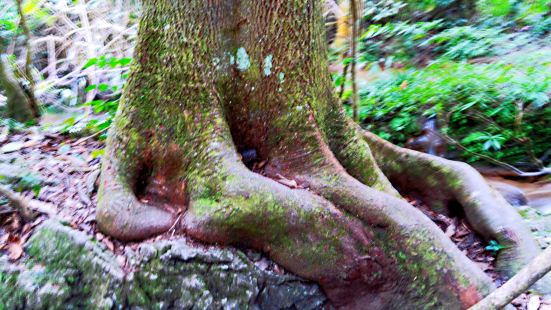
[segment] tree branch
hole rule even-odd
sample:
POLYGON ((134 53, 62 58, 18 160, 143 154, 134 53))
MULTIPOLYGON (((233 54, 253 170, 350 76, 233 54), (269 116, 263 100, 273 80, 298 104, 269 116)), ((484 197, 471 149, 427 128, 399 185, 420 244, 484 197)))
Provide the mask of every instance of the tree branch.
POLYGON ((25 221, 32 221, 41 213, 47 214, 51 217, 55 215, 55 210, 50 206, 44 203, 37 201, 27 199, 21 195, 15 192, 6 186, 0 185, 0 195, 5 196, 9 200, 11 205, 15 208, 19 210, 21 215, 25 221))
POLYGON ((551 270, 551 246, 539 255, 529 264, 502 286, 493 292, 474 306, 469 309, 470 310, 500 309, 506 306, 514 299, 527 290, 527 289, 544 276, 551 270))

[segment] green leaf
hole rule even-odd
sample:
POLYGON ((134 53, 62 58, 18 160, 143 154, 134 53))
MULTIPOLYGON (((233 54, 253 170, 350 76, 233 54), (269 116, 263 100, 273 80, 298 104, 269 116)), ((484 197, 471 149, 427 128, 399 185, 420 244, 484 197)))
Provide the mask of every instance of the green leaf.
POLYGON ((348 57, 344 59, 342 63, 344 64, 342 65, 347 65, 352 63, 353 62, 353 58, 352 57, 348 57))
POLYGON ((102 157, 104 155, 105 151, 105 150, 103 147, 102 149, 94 150, 91 152, 91 157, 95 159, 95 158, 102 157))
POLYGON ((102 92, 104 92, 108 91, 110 87, 109 86, 109 85, 103 83, 98 85, 98 90, 102 92))
POLYGON ((97 64, 98 60, 97 58, 90 58, 83 67, 83 69, 86 69, 97 64))
POLYGON ((338 87, 342 86, 344 84, 345 80, 344 76, 340 75, 335 79, 334 84, 337 88, 338 87))
POLYGON ((126 66, 127 66, 132 62, 132 58, 126 57, 124 57, 119 59, 118 64, 123 67, 126 66))
POLYGON ((472 133, 471 133, 466 137, 463 139, 461 141, 462 144, 469 144, 473 142, 479 141, 487 137, 487 134, 486 134, 482 132, 474 132, 472 133))
POLYGON ((503 249, 505 249, 508 247, 499 244, 497 241, 493 240, 490 240, 488 246, 485 247, 485 250, 496 253, 499 251, 503 249))
POLYGON ((85 88, 85 92, 88 92, 97 88, 97 85, 96 84, 92 84, 90 85, 85 88))

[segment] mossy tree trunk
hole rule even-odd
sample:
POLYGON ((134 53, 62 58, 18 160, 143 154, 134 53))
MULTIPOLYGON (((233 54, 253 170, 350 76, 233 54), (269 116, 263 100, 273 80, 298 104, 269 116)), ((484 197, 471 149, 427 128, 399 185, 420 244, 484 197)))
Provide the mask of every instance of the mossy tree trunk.
POLYGON ((466 166, 394 147, 363 131, 348 118, 334 96, 326 59, 322 14, 323 0, 239 0, 185 1, 151 0, 145 1, 134 65, 108 142, 102 173, 97 219, 100 229, 122 240, 139 240, 169 231, 181 232, 199 241, 253 248, 262 251, 293 273, 320 283, 335 305, 353 308, 418 308, 429 307, 456 309, 471 306, 494 288, 491 280, 453 244, 435 224, 401 197, 391 181, 403 192, 439 193, 433 207, 446 211, 447 206, 459 202, 474 227, 486 237, 510 243, 503 260, 504 272, 512 272, 539 251, 514 210, 491 191, 478 174, 466 166), (251 171, 242 162, 239 150, 255 150, 259 161, 267 162, 262 174, 251 171), (275 181, 283 178, 297 182, 284 185, 275 181), (402 180, 422 180, 412 187, 402 180), (507 221, 498 221, 503 213, 511 218, 507 221), (493 227, 515 223, 512 227, 493 227), (415 167, 417 158, 424 164, 415 167), (481 186, 473 192, 473 183, 481 186))
POLYGON ((6 56, 0 54, 0 90, 2 90, 7 98, 6 111, 6 116, 21 122, 27 122, 36 119, 39 115, 39 110, 35 100, 30 97, 17 80, 13 73, 12 68, 6 56))

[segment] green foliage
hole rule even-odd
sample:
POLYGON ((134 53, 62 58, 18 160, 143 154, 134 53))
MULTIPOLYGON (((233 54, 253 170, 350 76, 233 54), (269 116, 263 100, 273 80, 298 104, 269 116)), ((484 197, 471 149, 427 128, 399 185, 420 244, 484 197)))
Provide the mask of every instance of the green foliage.
POLYGON ((103 149, 97 149, 92 151, 91 153, 91 157, 94 158, 102 157, 104 155, 105 151, 105 149, 101 148, 103 149))
POLYGON ((495 16, 506 16, 511 13, 513 9, 513 5, 512 1, 494 0, 479 0, 477 4, 478 8, 484 15, 495 16))
POLYGON ((17 178, 6 177, 0 174, 0 183, 8 184, 17 192, 32 191, 36 197, 38 196, 42 187, 44 181, 40 178, 32 174, 29 173, 17 178))
POLYGON ((0 54, 4 52, 6 47, 13 38, 20 32, 18 29, 18 16, 16 8, 13 6, 9 6, 5 3, 1 2, 0 5, 0 11, 3 13, 0 17, 0 54))
POLYGON ((477 57, 495 55, 495 46, 504 40, 509 39, 505 36, 502 36, 502 29, 496 28, 490 28, 482 29, 470 25, 466 26, 449 28, 433 36, 421 44, 426 45, 430 44, 434 45, 434 50, 440 53, 447 58, 457 60, 464 60, 477 57))
POLYGON ((8 128, 9 133, 11 133, 20 132, 33 125, 34 125, 34 122, 29 121, 31 122, 22 123, 15 120, 13 119, 8 118, 4 119, 0 119, 0 126, 4 126, 8 128))
POLYGON ((453 0, 407 0, 406 3, 409 11, 426 12, 430 12, 438 8, 450 6, 459 1, 453 0))
MULTIPOLYGON (((509 161, 522 161, 529 157, 530 150, 540 155, 551 147, 551 142, 545 138, 551 136, 551 109, 549 95, 551 88, 551 73, 548 69, 549 62, 525 64, 522 61, 516 64, 504 62, 489 64, 473 64, 440 60, 425 68, 396 73, 385 79, 379 80, 366 86, 361 93, 359 112, 363 125, 381 136, 402 145, 407 139, 420 133, 420 120, 435 115, 443 127, 443 131, 463 144, 470 151, 509 161)), ((480 159, 467 152, 462 152, 463 158, 470 161, 480 159)))
POLYGON ((365 8, 363 13, 364 19, 372 21, 379 21, 398 15, 401 9, 405 7, 407 4, 401 1, 387 0, 368 0, 364 2, 365 8))
POLYGON ((431 32, 442 27, 442 23, 439 19, 438 21, 409 23, 410 22, 392 22, 384 24, 371 24, 366 31, 360 38, 360 55, 359 60, 366 63, 384 60, 388 63, 394 60, 403 61, 407 61, 413 58, 417 54, 421 52, 422 47, 421 43, 431 34, 431 32))
MULTIPOLYGON (((551 149, 551 142, 547 141, 551 133, 550 81, 551 77, 550 67, 551 52, 548 48, 551 39, 548 35, 551 25, 550 0, 509 0, 505 1, 487 0, 460 1, 454 0, 371 0, 366 2, 364 17, 369 25, 360 39, 359 61, 376 78, 369 82, 361 81, 359 114, 362 126, 397 144, 403 144, 410 138, 420 134, 423 120, 435 116, 443 133, 460 143, 462 148, 452 143, 449 149, 451 155, 470 162, 480 160, 479 154, 516 164, 538 165, 537 159, 551 149)), ((349 86, 350 82, 336 73, 333 80, 336 87, 349 86)), ((346 102, 350 90, 345 87, 343 98, 346 102)))
POLYGON ((88 59, 88 60, 84 66, 84 69, 94 66, 96 66, 101 69, 103 69, 109 66, 110 68, 114 68, 118 66, 123 67, 127 67, 131 63, 132 59, 127 57, 120 58, 112 57, 108 57, 104 55, 98 58, 92 58, 88 59))
POLYGON ((508 19, 520 24, 533 25, 540 22, 549 17, 549 16, 550 4, 549 0, 510 0, 506 1, 502 0, 479 0, 477 3, 477 9, 483 16, 500 18, 504 19, 508 19))
POLYGON ((42 187, 42 180, 34 176, 34 175, 29 174, 24 176, 20 179, 20 180, 15 186, 15 190, 19 192, 22 192, 30 190, 36 195, 34 196, 38 196, 42 187))
POLYGON ((102 132, 99 138, 106 139, 106 131, 111 125, 117 110, 122 90, 128 76, 128 69, 133 59, 127 57, 121 58, 102 56, 97 58, 92 58, 87 61, 84 68, 95 67, 102 69, 107 68, 114 68, 121 67, 120 77, 117 81, 110 84, 104 83, 97 84, 92 84, 86 87, 85 92, 95 91, 102 95, 102 99, 96 99, 83 104, 91 107, 94 114, 101 116, 90 119, 85 115, 78 117, 73 117, 66 119, 61 130, 62 133, 76 134, 84 131, 93 133, 102 132))
POLYGON ((491 252, 495 254, 501 250, 505 249, 508 247, 499 244, 498 242, 494 240, 490 240, 488 246, 485 247, 485 250, 491 252))
MULTIPOLYGON (((20 18, 14 0, 0 1, 0 11, 2 14, 0 17, 0 54, 4 51, 5 46, 22 34, 22 30, 19 26, 19 22, 20 18)), ((46 9, 41 4, 42 1, 36 0, 27 0, 23 2, 23 13, 25 16, 30 29, 32 31, 42 25, 51 25, 55 17, 46 9)))

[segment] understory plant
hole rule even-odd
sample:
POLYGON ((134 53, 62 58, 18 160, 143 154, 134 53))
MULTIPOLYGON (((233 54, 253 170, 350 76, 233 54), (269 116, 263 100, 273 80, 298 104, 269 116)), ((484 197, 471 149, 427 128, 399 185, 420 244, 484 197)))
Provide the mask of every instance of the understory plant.
MULTIPOLYGON (((368 85, 362 90, 359 112, 360 119, 364 127, 395 143, 403 145, 407 139, 420 134, 423 120, 432 117, 436 117, 443 133, 462 144, 466 149, 458 149, 450 144, 450 151, 456 150, 458 156, 467 161, 478 161, 480 157, 472 154, 477 153, 513 163, 531 162, 540 157, 551 147, 551 142, 547 139, 551 134, 551 109, 549 95, 551 88, 551 74, 548 69, 549 61, 528 64, 521 60, 516 63, 504 62, 488 64, 475 64, 442 60, 434 63, 423 69, 412 69, 392 74, 388 78, 379 80, 368 85)), ((549 59, 549 55, 539 55, 540 59, 549 59)))

